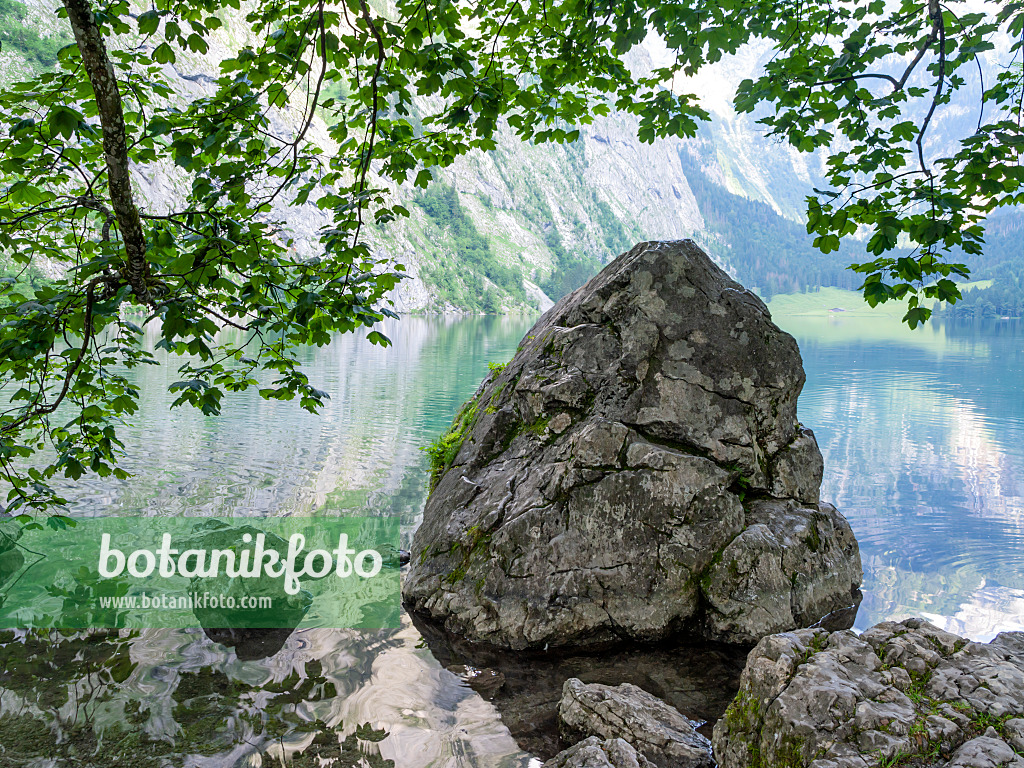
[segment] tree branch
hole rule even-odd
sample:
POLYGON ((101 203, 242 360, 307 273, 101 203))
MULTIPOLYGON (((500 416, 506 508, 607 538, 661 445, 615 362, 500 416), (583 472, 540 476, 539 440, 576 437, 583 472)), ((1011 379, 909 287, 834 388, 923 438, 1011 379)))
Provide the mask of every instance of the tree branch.
POLYGON ((147 247, 138 210, 133 198, 122 101, 114 68, 108 56, 101 32, 88 0, 64 0, 64 4, 87 75, 93 88, 102 130, 105 160, 111 204, 117 221, 125 251, 124 277, 138 300, 147 305, 154 303, 149 289, 150 267, 146 255, 147 247))
POLYGON ((38 408, 38 398, 32 406, 26 406, 26 412, 19 418, 0 427, 0 434, 7 432, 14 432, 29 420, 38 416, 49 414, 56 410, 67 395, 71 385, 72 379, 86 356, 90 342, 93 337, 92 321, 95 298, 95 288, 101 280, 97 278, 89 283, 87 287, 85 313, 83 324, 83 341, 75 360, 69 365, 66 371, 62 388, 56 399, 52 403, 38 408))
POLYGON ((938 0, 928 0, 929 15, 932 20, 932 31, 929 39, 939 39, 939 50, 938 73, 935 90, 930 108, 920 128, 916 142, 920 167, 931 178, 932 174, 925 162, 923 151, 923 140, 942 94, 943 89, 946 63, 945 52, 945 31, 942 13, 938 0))

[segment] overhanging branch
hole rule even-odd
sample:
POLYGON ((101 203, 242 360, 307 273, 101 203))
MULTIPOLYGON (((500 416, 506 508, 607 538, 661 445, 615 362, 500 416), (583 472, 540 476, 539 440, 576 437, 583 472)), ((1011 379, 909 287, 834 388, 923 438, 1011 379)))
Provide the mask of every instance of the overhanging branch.
POLYGON ((123 107, 116 76, 89 0, 64 0, 64 4, 83 63, 94 92, 103 136, 103 145, 111 203, 125 249, 124 278, 139 301, 148 305, 154 303, 149 288, 150 269, 146 254, 147 247, 138 210, 133 198, 123 107))

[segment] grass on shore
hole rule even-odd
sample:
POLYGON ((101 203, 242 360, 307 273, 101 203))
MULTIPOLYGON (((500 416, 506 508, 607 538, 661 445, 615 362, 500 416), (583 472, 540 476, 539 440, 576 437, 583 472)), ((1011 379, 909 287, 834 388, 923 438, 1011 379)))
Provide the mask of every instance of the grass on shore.
MULTIPOLYGON (((768 304, 769 309, 774 316, 853 317, 894 317, 900 320, 906 311, 906 301, 890 301, 872 308, 865 302, 860 292, 830 287, 823 287, 806 293, 792 294, 781 294, 774 296, 768 304)), ((992 285, 991 279, 961 284, 961 291, 965 293, 972 290, 987 288, 992 285)))

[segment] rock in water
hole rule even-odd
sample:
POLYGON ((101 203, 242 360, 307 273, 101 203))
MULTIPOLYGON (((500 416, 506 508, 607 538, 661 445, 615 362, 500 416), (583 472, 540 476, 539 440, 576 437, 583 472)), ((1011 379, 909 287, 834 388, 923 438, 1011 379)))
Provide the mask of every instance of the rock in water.
POLYGON ((714 768, 711 743, 695 729, 702 724, 690 720, 672 707, 639 687, 629 684, 614 686, 586 684, 574 677, 565 682, 559 708, 560 733, 568 741, 589 736, 623 739, 659 768, 714 768))
POLYGON ((773 324, 765 304, 719 269, 692 241, 641 243, 547 312, 526 336, 511 363, 491 373, 434 448, 434 486, 414 540, 412 566, 403 590, 408 606, 473 639, 516 649, 603 644, 622 639, 652 641, 683 631, 729 642, 752 643, 768 634, 808 625, 854 602, 862 574, 857 545, 847 521, 830 505, 818 502, 823 463, 813 435, 796 421, 796 406, 805 378, 796 341, 773 324))
POLYGON ((591 737, 565 750, 543 764, 542 768, 657 768, 647 760, 622 739, 610 739, 603 742, 596 737, 591 737))
POLYGON ((773 765, 802 768, 870 768, 899 765, 939 768, 1024 768, 1024 632, 1001 633, 989 644, 970 642, 919 619, 878 624, 857 637, 853 632, 806 629, 764 638, 750 653, 737 698, 714 727, 714 754, 721 768, 766 768, 773 765))

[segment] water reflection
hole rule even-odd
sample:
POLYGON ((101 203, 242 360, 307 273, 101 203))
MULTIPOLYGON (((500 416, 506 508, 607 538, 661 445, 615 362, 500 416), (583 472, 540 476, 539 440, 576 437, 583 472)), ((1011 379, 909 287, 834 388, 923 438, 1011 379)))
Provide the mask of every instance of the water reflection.
POLYGON ((383 508, 403 513, 410 526, 422 501, 423 481, 416 471, 422 464, 420 448, 446 426, 455 410, 474 390, 487 370, 487 361, 507 361, 535 317, 411 318, 382 324, 395 345, 386 349, 367 344, 364 333, 340 336, 327 348, 306 350, 306 363, 311 382, 332 396, 320 415, 307 414, 294 403, 262 400, 255 391, 227 399, 220 417, 206 417, 192 408, 168 409, 173 398, 166 387, 178 379, 174 357, 163 366, 143 366, 133 372, 144 394, 140 411, 124 434, 128 455, 122 465, 136 476, 125 483, 90 477, 66 489, 74 514, 229 515, 298 514, 314 510, 383 508))
POLYGON ((709 643, 694 645, 676 643, 583 654, 518 654, 468 643, 415 616, 413 620, 435 658, 449 671, 459 676, 482 697, 492 701, 519 745, 541 759, 548 759, 572 744, 562 743, 558 735, 557 710, 564 682, 573 676, 589 683, 612 685, 631 683, 659 697, 692 719, 703 723, 699 730, 710 739, 712 727, 736 694, 747 654, 746 649, 709 643))
POLYGON ((860 543, 865 569, 864 601, 856 625, 862 629, 880 620, 922 615, 951 631, 985 641, 1001 631, 1024 628, 1024 400, 1020 397, 1024 376, 1024 331, 1018 322, 996 322, 962 325, 941 322, 912 333, 896 321, 871 318, 816 318, 779 316, 775 321, 798 337, 809 379, 800 402, 800 419, 814 429, 826 461, 823 494, 848 516, 860 543))
MULTIPOLYGON (((666 698, 692 717, 714 719, 730 696, 743 659, 716 649, 630 652, 619 659, 587 657, 520 661, 482 656, 432 635, 427 647, 421 633, 404 615, 400 629, 380 632, 299 631, 272 654, 248 641, 228 648, 199 632, 147 631, 133 637, 66 643, 0 636, 0 765, 155 765, 161 762, 206 768, 271 766, 278 757, 329 746, 357 752, 373 765, 528 767, 558 747, 553 726, 554 704, 566 676, 606 682, 630 681, 666 698), (27 758, 13 762, 12 744, 27 758)), ((921 614, 954 631, 981 639, 1024 625, 1024 401, 1020 396, 1024 362, 1018 326, 933 326, 915 334, 867 319, 776 318, 799 339, 809 375, 800 418, 815 430, 826 459, 825 495, 849 516, 862 546, 867 582, 857 625, 921 614)), ((333 397, 320 417, 305 414, 293 404, 249 398, 228 403, 221 417, 209 418, 189 409, 170 410, 166 386, 177 378, 172 366, 138 371, 145 394, 139 417, 124 436, 134 477, 126 482, 91 479, 67 489, 75 514, 218 515, 300 514, 315 510, 399 514, 406 544, 418 520, 425 494, 423 445, 441 432, 487 371, 487 361, 508 361, 533 317, 449 319, 407 318, 386 328, 396 345, 385 351, 351 335, 309 355, 311 379, 333 397)))
MULTIPOLYGON (((285 755, 297 765, 318 765, 316 754, 349 754, 372 768, 392 761, 403 768, 434 765, 527 766, 531 759, 515 743, 493 706, 435 660, 406 616, 399 631, 299 631, 287 637, 231 637, 227 647, 199 632, 153 630, 113 640, 120 652, 116 675, 97 657, 95 669, 69 663, 73 657, 96 658, 93 640, 81 637, 0 636, 0 764, 115 766, 170 764, 207 768, 270 765, 285 755), (61 664, 51 662, 56 647, 64 648, 61 664)), ((319 417, 306 414, 293 404, 262 401, 255 393, 230 401, 220 417, 205 417, 193 409, 171 409, 167 386, 178 378, 173 365, 136 371, 144 400, 131 428, 122 434, 129 455, 124 466, 136 475, 127 482, 94 478, 65 488, 74 515, 250 515, 352 512, 400 515, 404 541, 410 539, 425 496, 424 456, 419 448, 440 433, 486 373, 488 361, 508 361, 533 317, 464 319, 408 318, 384 328, 395 344, 387 350, 371 346, 359 335, 340 337, 327 349, 309 351, 309 379, 333 397, 319 417)))

